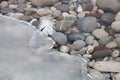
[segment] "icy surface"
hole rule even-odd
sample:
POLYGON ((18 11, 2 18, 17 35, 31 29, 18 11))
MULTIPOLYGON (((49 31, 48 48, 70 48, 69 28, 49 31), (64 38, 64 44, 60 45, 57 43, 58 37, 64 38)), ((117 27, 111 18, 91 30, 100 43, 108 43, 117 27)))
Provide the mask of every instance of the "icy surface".
POLYGON ((62 53, 55 50, 50 50, 50 48, 52 45, 53 44, 52 40, 44 36, 37 30, 31 25, 27 23, 9 18, 8 17, 0 16, 0 80, 89 80, 85 69, 86 65, 85 60, 81 57, 71 56, 65 53, 62 53))

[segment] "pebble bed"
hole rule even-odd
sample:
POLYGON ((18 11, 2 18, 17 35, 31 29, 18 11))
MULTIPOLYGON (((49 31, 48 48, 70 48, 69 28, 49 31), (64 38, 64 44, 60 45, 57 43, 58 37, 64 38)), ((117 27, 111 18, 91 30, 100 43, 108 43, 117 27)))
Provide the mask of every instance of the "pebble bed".
POLYGON ((40 23, 39 22, 39 18, 42 16, 49 16, 54 18, 56 32, 51 36, 55 41, 56 43, 54 47, 56 49, 67 54, 67 53, 71 55, 80 55, 87 59, 88 63, 88 73, 92 76, 91 80, 120 80, 120 29, 120 0, 0 0, 0 15, 4 15, 17 19, 29 22, 33 21, 32 24, 37 27, 40 23))

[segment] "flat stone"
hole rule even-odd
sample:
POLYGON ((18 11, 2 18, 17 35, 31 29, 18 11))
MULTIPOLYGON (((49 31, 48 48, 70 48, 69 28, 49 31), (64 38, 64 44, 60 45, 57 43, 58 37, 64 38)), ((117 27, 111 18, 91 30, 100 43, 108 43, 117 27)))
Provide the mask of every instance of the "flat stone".
POLYGON ((48 6, 53 5, 59 1, 60 0, 31 0, 32 4, 36 6, 48 6))
POLYGON ((96 0, 96 2, 99 8, 100 8, 107 11, 118 12, 120 9, 120 3, 116 0, 112 1, 114 0, 96 0), (108 5, 108 3, 109 3, 109 4, 108 5))
POLYGON ((92 33, 96 38, 101 39, 105 37, 108 37, 108 34, 105 30, 101 29, 95 29, 92 33))
POLYGON ((106 44, 107 49, 108 48, 112 49, 117 47, 117 43, 113 41, 112 41, 106 44))
POLYGON ((95 51, 92 53, 94 59, 107 57, 111 56, 111 50, 105 49, 101 50, 95 51))
POLYGON ((36 13, 41 16, 51 16, 52 15, 52 11, 48 9, 47 9, 42 8, 38 9, 36 13))
POLYGON ((120 66, 120 62, 114 61, 99 61, 94 64, 94 68, 99 71, 106 72, 120 72, 120 68, 117 66, 120 66))

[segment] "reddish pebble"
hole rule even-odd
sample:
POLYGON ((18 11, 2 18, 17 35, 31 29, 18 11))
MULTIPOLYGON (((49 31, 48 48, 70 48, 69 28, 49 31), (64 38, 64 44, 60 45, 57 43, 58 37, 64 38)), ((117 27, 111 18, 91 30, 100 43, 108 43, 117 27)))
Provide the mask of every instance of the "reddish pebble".
POLYGON ((98 19, 100 19, 101 15, 100 13, 87 13, 86 12, 85 17, 89 17, 90 16, 94 17, 98 19))

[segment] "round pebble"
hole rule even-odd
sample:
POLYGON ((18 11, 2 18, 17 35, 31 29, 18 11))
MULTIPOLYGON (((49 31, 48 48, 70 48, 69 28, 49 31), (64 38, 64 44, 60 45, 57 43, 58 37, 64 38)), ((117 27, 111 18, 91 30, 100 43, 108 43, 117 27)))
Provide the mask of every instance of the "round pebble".
POLYGON ((105 13, 101 16, 101 20, 100 18, 101 22, 102 22, 106 24, 111 24, 113 22, 114 18, 114 14, 112 13, 105 13))
POLYGON ((111 11, 115 13, 119 11, 120 11, 120 2, 119 4, 118 0, 113 0, 115 1, 111 0, 96 0, 96 2, 99 8, 104 10, 107 11, 111 11))
POLYGON ((111 55, 113 57, 118 57, 120 54, 119 50, 114 50, 111 55))
POLYGON ((64 45, 63 44, 60 48, 60 51, 66 53, 70 52, 69 51, 69 47, 64 45))
POLYGON ((87 45, 86 44, 83 40, 76 40, 76 42, 75 40, 73 44, 76 50, 79 50, 87 45))
POLYGON ((8 2, 6 1, 2 1, 0 5, 1 8, 4 8, 8 6, 8 2))
POLYGON ((115 17, 116 22, 117 21, 120 21, 120 12, 118 12, 115 17))
POLYGON ((81 18, 77 20, 77 25, 79 29, 85 32, 91 32, 97 28, 98 26, 97 27, 97 22, 96 18, 92 17, 84 17, 86 18, 81 18))
POLYGON ((94 40, 94 37, 92 36, 87 36, 87 38, 85 40, 86 44, 90 45, 93 44, 94 40))
POLYGON ((108 37, 108 34, 105 30, 101 29, 97 29, 92 32, 92 33, 96 38, 101 39, 105 37, 108 37))
POLYGON ((116 21, 114 22, 113 22, 111 26, 114 31, 116 32, 120 32, 120 21, 116 21))
POLYGON ((67 36, 64 34, 60 32, 55 32, 52 36, 52 37, 59 45, 63 45, 66 44, 67 40, 67 36))
POLYGON ((74 34, 69 34, 68 36, 68 40, 72 41, 79 40, 84 40, 85 38, 84 34, 80 33, 72 33, 74 34))

